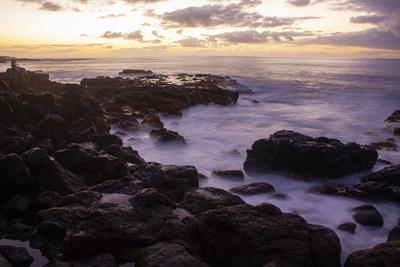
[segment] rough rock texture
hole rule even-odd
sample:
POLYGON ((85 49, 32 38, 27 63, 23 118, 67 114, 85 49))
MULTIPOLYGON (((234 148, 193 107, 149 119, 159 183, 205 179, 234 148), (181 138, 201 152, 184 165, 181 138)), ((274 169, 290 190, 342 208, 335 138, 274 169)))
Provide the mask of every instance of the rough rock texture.
POLYGON ((274 192, 275 191, 274 187, 270 184, 265 182, 256 182, 258 183, 254 183, 238 186, 234 187, 229 190, 233 192, 246 195, 250 195, 266 193, 274 192))
POLYGON ((374 267, 378 266, 387 267, 395 267, 400 266, 400 241, 391 242, 380 244, 370 249, 354 252, 350 254, 344 266, 347 267, 374 267))
POLYGON ((169 143, 186 144, 185 138, 178 133, 173 131, 168 130, 164 128, 157 130, 152 130, 150 134, 152 136, 161 142, 169 143))
POLYGON ((231 178, 240 179, 244 179, 244 173, 240 170, 214 170, 212 173, 217 176, 222 177, 231 178))
POLYGON ((324 137, 314 138, 291 131, 279 131, 270 136, 270 138, 256 141, 248 152, 244 167, 246 171, 256 171, 279 170, 287 171, 307 175, 312 175, 330 177, 339 177, 354 172, 370 169, 375 165, 378 155, 375 149, 369 146, 361 146, 355 143, 344 144, 337 140, 324 137))
POLYGON ((379 212, 374 206, 370 205, 364 205, 351 209, 356 212, 354 213, 353 217, 357 223, 364 225, 379 227, 383 226, 384 222, 382 216, 379 212))

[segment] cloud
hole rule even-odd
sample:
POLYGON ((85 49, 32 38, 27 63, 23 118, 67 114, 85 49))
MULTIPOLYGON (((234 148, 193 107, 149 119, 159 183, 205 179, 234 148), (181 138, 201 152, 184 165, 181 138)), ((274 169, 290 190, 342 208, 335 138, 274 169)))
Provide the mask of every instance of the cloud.
POLYGON ((260 43, 268 43, 272 42, 276 43, 285 42, 295 42, 295 37, 299 37, 312 36, 314 33, 306 31, 305 32, 283 31, 284 32, 271 31, 267 31, 259 32, 255 30, 248 30, 246 31, 240 31, 226 32, 221 34, 213 35, 209 37, 212 41, 216 42, 219 40, 228 43, 232 44, 245 43, 251 43, 255 44, 260 43))
POLYGON ((64 8, 61 6, 57 4, 50 2, 43 2, 40 8, 38 9, 42 10, 55 12, 58 11, 62 11, 64 8))
POLYGON ((287 2, 292 5, 300 7, 303 7, 309 5, 311 1, 309 0, 288 0, 287 2))
POLYGON ((98 19, 106 19, 113 18, 124 17, 127 15, 123 13, 118 13, 120 14, 108 14, 98 17, 98 19))
POLYGON ((363 16, 351 17, 350 22, 354 23, 365 24, 376 24, 380 23, 384 21, 389 18, 387 16, 371 15, 365 15, 363 16))
POLYGON ((106 31, 103 35, 99 36, 102 38, 113 39, 117 39, 121 38, 126 40, 130 40, 143 41, 143 36, 140 30, 135 31, 130 33, 126 33, 118 32, 106 31))
POLYGON ((207 5, 180 9, 170 12, 164 13, 162 17, 163 25, 167 27, 206 27, 229 26, 241 27, 264 28, 268 28, 293 25, 296 21, 316 18, 314 17, 274 17, 264 16, 258 13, 245 11, 240 4, 231 4, 227 5, 207 5))
POLYGON ((301 43, 306 44, 319 44, 337 46, 349 46, 371 48, 377 49, 394 50, 400 50, 400 38, 391 32, 389 31, 384 31, 378 28, 373 28, 367 30, 361 31, 342 33, 336 33, 325 36, 320 36, 301 41, 301 43))
POLYGON ((139 4, 137 3, 146 4, 155 3, 164 1, 166 0, 124 0, 124 2, 131 4, 139 4))
POLYGON ((183 39, 182 39, 175 42, 179 44, 183 47, 199 48, 206 47, 206 42, 203 40, 197 38, 190 37, 183 39))

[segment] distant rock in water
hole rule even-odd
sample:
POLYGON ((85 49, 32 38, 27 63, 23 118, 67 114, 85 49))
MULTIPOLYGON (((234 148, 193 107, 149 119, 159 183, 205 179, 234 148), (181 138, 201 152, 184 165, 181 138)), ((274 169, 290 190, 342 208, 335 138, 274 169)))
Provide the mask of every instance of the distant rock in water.
POLYGON ((251 149, 247 151, 247 157, 243 167, 247 171, 259 171, 278 170, 291 172, 306 175, 312 175, 326 177, 340 177, 354 172, 371 169, 375 164, 379 155, 376 150, 370 146, 364 146, 354 143, 343 144, 339 140, 322 137, 315 138, 291 131, 284 130, 275 133, 266 139, 260 139, 253 144, 251 149))
POLYGON ((393 129, 393 134, 398 136, 399 134, 400 136, 400 109, 396 110, 385 120, 385 121, 388 127, 393 129))
POLYGON ((239 170, 214 170, 212 173, 217 176, 222 177, 231 178, 244 179, 244 175, 243 171, 239 170))
POLYGON ((275 191, 274 187, 270 184, 265 182, 256 182, 258 183, 254 183, 238 186, 234 187, 229 190, 233 192, 245 195, 252 195, 266 193, 274 192, 275 191))
POLYGON ((161 142, 169 143, 186 144, 185 138, 178 133, 173 131, 168 130, 164 128, 157 130, 152 130, 150 133, 151 136, 156 138, 161 142))
POLYGON ((370 226, 379 227, 383 226, 384 222, 381 214, 380 213, 374 206, 370 205, 363 205, 353 209, 354 213, 353 217, 357 223, 364 225, 370 226))
POLYGON ((121 75, 142 75, 144 76, 151 75, 155 74, 153 72, 149 70, 137 69, 126 69, 124 70, 118 74, 121 75))

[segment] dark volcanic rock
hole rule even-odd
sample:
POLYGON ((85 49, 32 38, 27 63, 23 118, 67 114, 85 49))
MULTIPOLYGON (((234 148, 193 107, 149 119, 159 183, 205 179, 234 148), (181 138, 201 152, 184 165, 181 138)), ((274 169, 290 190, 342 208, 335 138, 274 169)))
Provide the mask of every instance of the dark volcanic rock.
POLYGON ((68 262, 58 260, 54 260, 45 265, 44 267, 118 267, 119 265, 118 261, 117 260, 113 255, 105 253, 87 259, 68 262))
POLYGON ((340 254, 341 250, 340 243, 334 232, 324 227, 308 225, 299 215, 281 213, 279 209, 269 204, 263 204, 255 207, 245 204, 228 207, 221 207, 213 209, 198 215, 193 223, 195 228, 192 241, 203 260, 212 266, 270 266, 313 266, 340 266, 340 254))
POLYGON ((349 255, 344 266, 347 267, 378 267, 376 266, 383 267, 395 267, 400 266, 400 241, 391 242, 380 244, 370 249, 353 252, 353 253, 349 255))
POLYGON ((45 164, 43 168, 38 177, 38 184, 40 192, 47 191, 53 191, 57 192, 61 194, 69 194, 77 191, 81 189, 84 184, 83 180, 73 173, 54 160, 51 160, 45 164))
POLYGON ((375 165, 378 155, 375 149, 369 146, 361 146, 355 143, 344 144, 337 140, 323 137, 314 138, 291 131, 279 131, 270 136, 270 138, 256 141, 248 152, 247 158, 244 164, 245 171, 282 170, 307 175, 312 175, 328 177, 339 177, 354 172, 370 169, 375 165))
POLYGON ((158 141, 162 142, 182 144, 186 144, 185 138, 178 133, 173 131, 168 130, 164 128, 157 130, 152 130, 150 134, 152 136, 156 138, 157 138, 158 141))
POLYGON ((232 178, 244 179, 244 175, 243 171, 239 170, 214 170, 212 173, 217 176, 223 177, 232 178))
POLYGON ((186 250, 184 246, 174 243, 159 242, 151 246, 145 248, 140 251, 139 255, 139 259, 136 263, 136 267, 156 267, 160 266, 167 267, 205 267, 210 266, 199 259, 193 256, 186 250))
POLYGON ((33 134, 39 138, 49 138, 58 140, 67 139, 71 137, 71 134, 69 130, 70 128, 68 124, 61 116, 54 114, 48 114, 44 119, 37 127, 34 131, 33 134))
POLYGON ((400 165, 394 165, 396 166, 391 166, 383 169, 380 171, 373 173, 362 178, 363 183, 364 182, 375 182, 384 183, 396 186, 400 186, 400 165))
POLYGON ((340 224, 337 228, 342 231, 347 232, 352 234, 356 234, 355 233, 357 226, 357 225, 351 222, 347 222, 347 223, 340 224))
MULTIPOLYGON (((4 246, 0 246, 0 254, 5 257, 8 261, 8 262, 12 264, 13 267, 29 267, 33 261, 33 259, 28 253, 26 249, 21 247, 4 246)), ((0 262, 0 266, 4 266, 2 265, 1 264, 1 260, 0 262)))
POLYGON ((105 148, 105 152, 108 154, 128 162, 134 164, 140 164, 146 162, 140 156, 138 152, 130 147, 124 147, 117 145, 112 145, 105 148))
POLYGON ((35 179, 32 175, 29 169, 24 162, 21 157, 16 154, 11 154, 4 157, 0 158, 0 190, 3 194, 8 195, 14 192, 22 192, 31 191, 32 187, 35 183, 35 179))
POLYGON ((382 216, 379 212, 374 206, 368 205, 364 205, 352 209, 356 212, 353 216, 356 222, 363 225, 380 227, 384 224, 382 216))
POLYGON ((122 146, 123 142, 122 141, 118 136, 114 135, 104 135, 102 136, 95 136, 93 139, 93 141, 97 144, 99 148, 103 148, 102 149, 112 145, 117 145, 122 146))
POLYGON ((198 214, 218 207, 225 206, 232 206, 242 204, 244 204, 244 202, 241 198, 226 191, 222 189, 207 187, 209 188, 199 188, 190 192, 186 193, 180 205, 182 207, 188 211, 193 214, 198 214))
POLYGON ((270 184, 265 182, 259 182, 257 183, 253 183, 245 185, 239 186, 234 187, 229 190, 232 191, 232 192, 241 194, 248 195, 258 194, 274 192, 275 191, 274 187, 270 184))
POLYGON ((397 226, 390 231, 387 239, 387 242, 392 241, 400 241, 400 225, 397 226))

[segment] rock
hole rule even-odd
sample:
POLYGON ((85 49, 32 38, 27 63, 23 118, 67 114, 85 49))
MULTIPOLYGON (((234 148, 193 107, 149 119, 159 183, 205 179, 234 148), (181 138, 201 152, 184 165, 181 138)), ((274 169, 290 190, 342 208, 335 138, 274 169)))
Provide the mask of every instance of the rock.
POLYGON ((83 206, 84 207, 88 207, 93 206, 91 205, 98 202, 102 199, 103 195, 98 192, 93 191, 89 190, 83 190, 72 194, 66 195, 61 198, 56 204, 57 207, 73 207, 77 206, 79 207, 83 206))
POLYGON ((40 210, 51 208, 55 206, 57 202, 61 199, 62 196, 58 193, 53 191, 46 191, 42 192, 34 199, 33 204, 34 209, 39 211, 40 210))
POLYGON ((45 265, 44 267, 116 267, 120 266, 117 260, 113 255, 105 253, 103 253, 91 258, 71 262, 67 262, 58 260, 54 260, 45 265))
POLYGON ((57 161, 51 160, 45 164, 43 168, 38 177, 38 184, 40 192, 47 191, 54 191, 63 195, 72 193, 80 190, 84 184, 82 179, 58 163, 57 161))
POLYGON ((126 69, 124 70, 118 74, 122 75, 152 75, 153 73, 153 72, 149 70, 137 69, 126 69))
POLYGON ((105 152, 108 154, 133 164, 141 164, 145 162, 140 156, 138 152, 130 147, 124 147, 117 145, 112 145, 105 148, 105 152))
POLYGON ((314 138, 291 131, 279 131, 270 136, 268 139, 261 139, 255 142, 247 153, 248 154, 244 165, 245 171, 256 171, 279 170, 292 172, 307 175, 313 175, 327 177, 337 177, 359 171, 370 169, 374 166, 378 158, 378 154, 375 149, 369 146, 363 146, 353 143, 344 144, 337 140, 323 137, 314 138))
POLYGON ((380 244, 370 249, 357 251, 350 254, 348 257, 344 266, 347 267, 373 267, 377 266, 388 267, 395 267, 400 266, 400 241, 391 242, 380 244))
POLYGON ((40 148, 34 148, 32 149, 24 152, 21 156, 33 174, 38 175, 42 169, 44 165, 50 161, 51 161, 46 151, 40 148))
POLYGON ((340 243, 334 232, 323 227, 309 225, 300 217, 296 215, 283 213, 277 208, 271 205, 265 204, 254 207, 246 204, 227 207, 219 207, 197 215, 195 220, 191 220, 194 230, 192 234, 191 244, 195 246, 202 260, 213 266, 255 266, 323 266, 336 267, 340 266, 340 243))
MULTIPOLYGON (((33 257, 31 257, 25 248, 20 247, 4 246, 0 246, 0 254, 4 256, 6 258, 8 262, 12 264, 13 267, 28 267, 32 264, 33 260, 33 257)), ((0 260, 0 266, 4 267, 3 266, 0 260)))
POLYGON ((397 151, 398 147, 394 140, 389 138, 385 141, 372 143, 369 145, 377 149, 383 149, 397 151))
POLYGON ((384 224, 382 216, 379 212, 374 206, 370 205, 364 205, 351 209, 356 212, 353 216, 353 217, 357 223, 364 225, 371 226, 380 227, 384 224))
POLYGON ((123 144, 122 140, 117 136, 115 135, 105 135, 101 136, 96 136, 93 138, 93 142, 95 142, 98 146, 99 148, 103 149, 109 146, 113 145, 117 145, 122 146, 123 144))
POLYGON ((149 115, 145 115, 143 120, 142 123, 142 124, 146 124, 153 127, 157 129, 163 129, 164 127, 164 126, 160 119, 157 115, 153 114, 147 114, 149 115))
POLYGON ((400 186, 400 165, 395 165, 393 166, 387 167, 379 171, 363 177, 362 180, 364 182, 370 182, 370 181, 382 183, 386 183, 391 185, 400 186))
POLYGON ((167 267, 185 267, 189 266, 196 267, 205 267, 210 266, 199 259, 190 254, 181 244, 175 243, 160 242, 151 246, 141 249, 139 253, 139 259, 136 263, 136 267, 156 267, 160 266, 167 267))
POLYGON ((44 237, 48 240, 55 240, 53 239, 59 240, 63 240, 66 234, 66 231, 63 225, 58 222, 52 221, 42 221, 37 227, 37 231, 40 236, 44 237))
POLYGON ((336 228, 342 231, 347 232, 353 234, 355 234, 356 229, 357 225, 351 222, 348 222, 341 224, 336 228))
POLYGON ((14 267, 3 257, 0 253, 0 266, 5 267, 14 267))
POLYGON ((259 182, 257 183, 253 183, 245 185, 239 186, 234 187, 229 190, 233 192, 246 195, 250 195, 266 193, 274 192, 275 190, 273 186, 268 183, 264 182, 259 182))
POLYGON ((399 225, 395 227, 389 232, 389 234, 387 240, 387 242, 394 241, 400 241, 400 225, 399 225))
POLYGON ((244 173, 240 170, 214 170, 212 173, 217 176, 231 178, 244 179, 244 173))
POLYGON ((32 203, 32 201, 29 197, 22 195, 16 194, 6 202, 3 208, 3 212, 9 216, 14 217, 20 217, 26 215, 26 214, 30 207, 32 203))
POLYGON ((400 110, 396 110, 387 118, 386 118, 385 122, 392 123, 400 122, 400 110))
MULTIPOLYGON (((95 185, 111 179, 119 179, 128 175, 129 174, 128 167, 124 160, 107 154, 103 155, 99 155, 95 152, 90 150, 74 149, 63 149, 65 150, 60 150, 54 153, 54 158, 61 164, 69 170, 77 174, 80 174, 84 179, 84 183, 89 186, 95 185)), ((120 151, 128 153, 128 149, 120 151)), ((132 152, 131 156, 134 156, 134 152, 132 152)))
POLYGON ((159 193, 156 189, 152 188, 146 188, 141 190, 133 196, 130 200, 131 203, 134 208, 138 209, 159 208, 163 209, 168 208, 174 209, 177 205, 172 201, 166 195, 159 193))
POLYGON ((393 131, 394 135, 399 136, 400 136, 400 127, 395 127, 393 131))
POLYGON ((30 171, 21 157, 16 154, 11 154, 0 158, 0 190, 4 194, 8 195, 13 192, 28 192, 32 190, 32 187, 35 183, 35 178, 32 176, 30 171))
POLYGON ((173 143, 182 144, 186 144, 185 138, 178 133, 173 131, 168 130, 164 128, 157 130, 152 130, 150 134, 152 137, 157 138, 158 141, 162 142, 173 143))
POLYGON ((223 206, 223 207, 236 206, 234 205, 244 204, 244 202, 241 198, 226 191, 222 189, 207 187, 209 188, 200 188, 187 192, 184 197, 181 203, 180 202, 180 207, 184 208, 192 214, 197 214, 223 206))
POLYGON ((70 129, 70 127, 66 121, 60 116, 55 114, 48 114, 44 119, 36 128, 33 132, 33 134, 37 137, 42 139, 45 138, 49 138, 57 140, 68 139, 71 137, 71 132, 67 129, 70 129))

